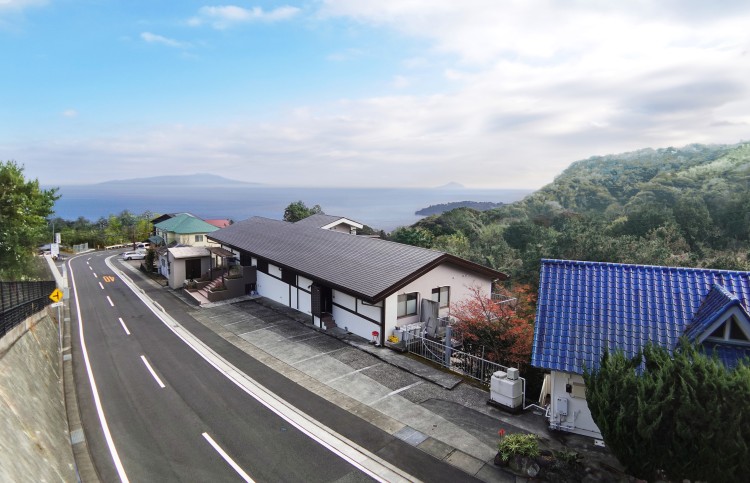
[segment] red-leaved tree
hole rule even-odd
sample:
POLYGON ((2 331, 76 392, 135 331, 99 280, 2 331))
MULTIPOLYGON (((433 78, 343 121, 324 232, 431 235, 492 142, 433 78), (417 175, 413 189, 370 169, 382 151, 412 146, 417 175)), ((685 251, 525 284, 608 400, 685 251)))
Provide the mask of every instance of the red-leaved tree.
POLYGON ((456 335, 463 337, 464 344, 471 353, 478 353, 484 346, 484 357, 500 364, 517 367, 521 367, 529 363, 531 353, 535 307, 535 298, 528 286, 517 286, 512 294, 502 288, 497 291, 504 296, 505 300, 494 300, 479 287, 470 287, 472 296, 452 305, 451 316, 457 320, 454 329, 456 335))

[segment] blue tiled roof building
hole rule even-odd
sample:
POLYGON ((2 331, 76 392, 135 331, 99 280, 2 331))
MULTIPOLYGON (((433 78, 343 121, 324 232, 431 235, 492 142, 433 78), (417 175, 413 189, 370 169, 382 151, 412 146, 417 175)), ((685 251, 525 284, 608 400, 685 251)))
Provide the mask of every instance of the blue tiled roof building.
POLYGON ((532 359, 531 365, 550 370, 582 374, 585 368, 596 368, 605 350, 619 349, 632 356, 648 341, 673 350, 682 335, 716 353, 728 365, 734 365, 742 357, 750 356, 750 317, 747 312, 750 299, 750 272, 638 265, 542 259, 532 359))

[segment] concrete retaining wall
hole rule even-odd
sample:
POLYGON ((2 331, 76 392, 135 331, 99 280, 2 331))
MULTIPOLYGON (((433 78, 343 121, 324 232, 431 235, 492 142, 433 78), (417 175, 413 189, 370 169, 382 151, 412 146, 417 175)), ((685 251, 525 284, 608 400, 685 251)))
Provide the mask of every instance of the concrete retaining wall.
POLYGON ((62 390, 58 326, 45 310, 35 315, 3 337, 3 346, 0 350, 0 481, 33 482, 77 481, 62 390))

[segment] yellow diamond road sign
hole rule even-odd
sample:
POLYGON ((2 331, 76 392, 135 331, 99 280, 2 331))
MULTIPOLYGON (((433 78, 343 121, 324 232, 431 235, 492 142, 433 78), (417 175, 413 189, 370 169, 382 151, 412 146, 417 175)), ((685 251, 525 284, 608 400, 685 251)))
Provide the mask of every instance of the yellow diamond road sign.
POLYGON ((62 291, 56 288, 49 296, 50 299, 54 302, 58 302, 62 299, 63 295, 62 291))

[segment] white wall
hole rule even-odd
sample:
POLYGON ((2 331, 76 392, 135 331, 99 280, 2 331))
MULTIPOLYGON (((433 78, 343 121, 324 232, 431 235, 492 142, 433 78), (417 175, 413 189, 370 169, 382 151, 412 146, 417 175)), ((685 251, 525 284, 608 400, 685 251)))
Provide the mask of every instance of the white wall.
POLYGON ((337 290, 333 290, 333 304, 332 314, 337 326, 343 328, 355 334, 370 340, 372 331, 381 331, 379 324, 361 317, 357 314, 362 314, 375 320, 379 321, 381 316, 379 307, 372 307, 363 305, 361 301, 357 300, 355 297, 337 290), (353 310, 356 314, 349 312, 353 310))
POLYGON ((259 271, 257 274, 257 290, 260 295, 288 306, 289 304, 289 285, 266 274, 259 271))
POLYGON ((470 287, 479 286, 490 297, 492 280, 490 277, 478 274, 454 265, 445 263, 435 268, 418 279, 409 284, 387 299, 386 314, 386 326, 385 331, 386 337, 392 334, 394 328, 419 321, 419 310, 421 310, 421 302, 422 298, 432 299, 432 289, 445 286, 450 286, 450 293, 449 306, 440 309, 439 314, 442 317, 450 315, 450 305, 471 296, 470 287), (418 315, 397 318, 397 307, 398 295, 419 292, 417 303, 418 315))
POLYGON ((171 266, 170 269, 170 274, 168 278, 170 288, 174 289, 181 288, 185 279, 185 264, 183 259, 175 259, 171 253, 168 255, 171 266))
POLYGON ((599 429, 593 420, 585 398, 585 384, 582 376, 575 374, 557 371, 551 371, 551 399, 550 428, 562 430, 596 438, 602 437, 599 429), (564 403, 559 399, 567 400, 567 416, 558 413, 564 403), (568 393, 566 389, 567 384, 571 386, 572 392, 568 393))

